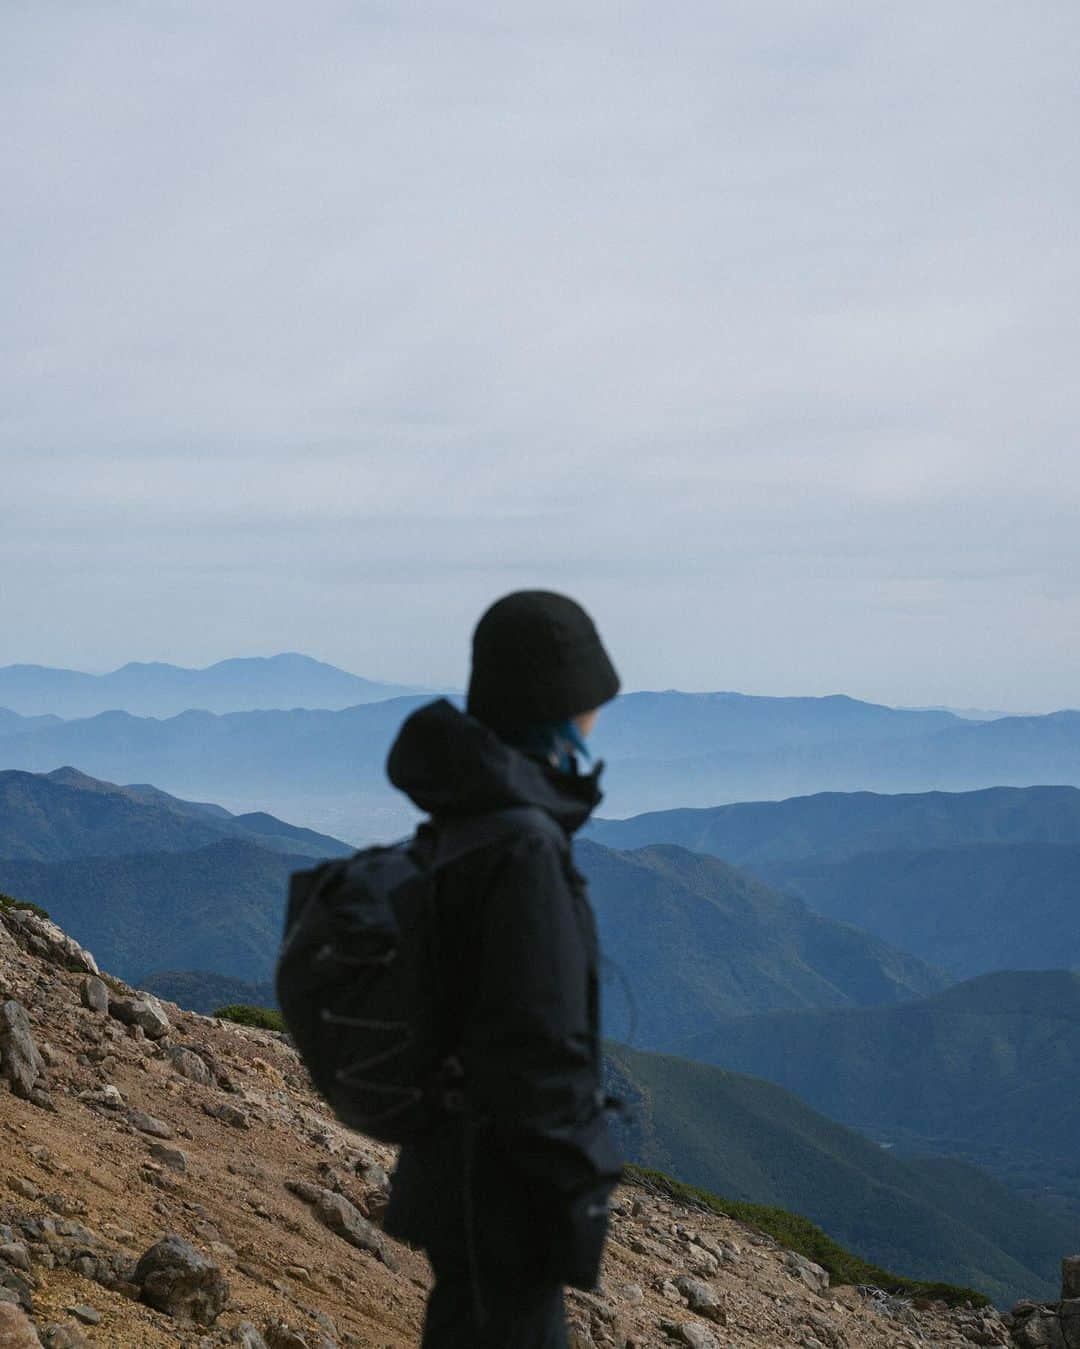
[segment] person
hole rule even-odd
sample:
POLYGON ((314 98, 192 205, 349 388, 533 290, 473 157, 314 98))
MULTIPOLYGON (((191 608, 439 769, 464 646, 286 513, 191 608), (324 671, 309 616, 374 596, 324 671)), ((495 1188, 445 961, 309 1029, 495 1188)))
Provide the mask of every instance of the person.
POLYGON ((597 935, 583 877, 573 865, 570 840, 600 801, 600 765, 581 771, 597 709, 617 694, 619 678, 588 614, 572 599, 548 591, 519 591, 492 604, 475 627, 466 711, 441 698, 415 711, 404 724, 389 754, 388 775, 433 820, 431 825, 518 807, 539 808, 550 827, 537 829, 536 813, 493 842, 446 863, 436 889, 447 1051, 459 1069, 461 1110, 444 1112, 421 1140, 402 1147, 383 1224, 390 1234, 426 1249, 433 1271, 422 1349, 561 1349, 568 1344, 563 1286, 595 1286, 606 1231, 608 1199, 621 1171, 601 1088, 597 935))

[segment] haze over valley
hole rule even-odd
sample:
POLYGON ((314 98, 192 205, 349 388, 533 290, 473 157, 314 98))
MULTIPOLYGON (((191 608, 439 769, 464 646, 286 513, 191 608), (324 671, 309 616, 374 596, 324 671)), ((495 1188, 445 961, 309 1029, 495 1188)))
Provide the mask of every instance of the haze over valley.
MULTIPOLYGON (((123 783, 147 782, 181 797, 212 800, 240 814, 264 810, 356 844, 407 832, 416 815, 383 774, 387 750, 406 715, 434 695, 386 688, 333 668, 292 654, 258 661, 225 661, 200 673, 155 665, 129 666, 106 678, 108 710, 66 718, 42 712, 0 711, 0 764, 43 773, 73 765, 92 776, 123 783), (150 704, 171 710, 152 717, 135 711, 150 704), (359 688, 366 699, 340 707, 359 688), (170 709, 191 698, 180 713, 170 709)), ((603 714, 594 737, 597 754, 606 761, 604 815, 629 816, 648 811, 784 798, 823 792, 965 792, 990 785, 1067 784, 1080 787, 1080 711, 976 721, 943 710, 913 711, 874 705, 840 695, 822 698, 773 698, 734 693, 683 693, 673 691, 623 693, 603 714)), ((77 703, 87 680, 95 699, 101 700, 99 677, 79 676, 69 696, 70 673, 18 666, 0 669, 0 691, 7 677, 23 708, 45 707, 54 683, 77 703)))

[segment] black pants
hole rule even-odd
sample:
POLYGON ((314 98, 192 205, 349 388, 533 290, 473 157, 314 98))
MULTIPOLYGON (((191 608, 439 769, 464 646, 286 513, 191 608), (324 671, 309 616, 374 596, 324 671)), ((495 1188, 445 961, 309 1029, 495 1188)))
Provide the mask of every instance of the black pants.
POLYGON ((507 1275, 480 1272, 476 1288, 466 1263, 433 1261, 435 1283, 428 1301, 422 1349, 568 1349, 563 1290, 557 1285, 523 1283, 507 1275), (482 1309, 483 1319, 478 1321, 478 1311, 482 1309))
POLYGON ((568 1349, 563 1288, 544 1276, 542 1225, 522 1176, 501 1157, 488 1138, 479 1141, 466 1132, 461 1121, 453 1121, 420 1143, 401 1148, 384 1225, 388 1234, 425 1248, 436 1280, 428 1301, 422 1349, 568 1349))

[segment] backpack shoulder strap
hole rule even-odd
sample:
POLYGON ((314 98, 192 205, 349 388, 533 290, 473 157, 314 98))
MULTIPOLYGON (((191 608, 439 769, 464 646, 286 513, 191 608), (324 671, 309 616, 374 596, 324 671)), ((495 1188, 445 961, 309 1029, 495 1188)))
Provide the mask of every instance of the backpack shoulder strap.
POLYGON ((531 831, 545 835, 555 842, 564 854, 569 853, 569 841, 565 832, 555 819, 540 807, 520 806, 458 819, 446 818, 435 822, 437 839, 434 853, 430 864, 432 868, 440 868, 494 842, 521 832, 531 831))

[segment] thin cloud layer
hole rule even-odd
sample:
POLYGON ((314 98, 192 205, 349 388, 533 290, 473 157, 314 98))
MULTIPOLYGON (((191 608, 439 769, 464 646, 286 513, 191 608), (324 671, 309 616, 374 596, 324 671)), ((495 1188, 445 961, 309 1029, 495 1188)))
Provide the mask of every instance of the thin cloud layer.
POLYGON ((630 685, 852 693, 889 701, 1043 707, 1079 702, 1077 246, 1080 17, 1069 3, 876 11, 860 5, 523 6, 497 19, 482 5, 291 5, 9 4, 2 19, 5 215, 2 415, 0 658, 104 667, 134 656, 198 661, 298 647, 380 678, 461 682, 468 624, 495 593, 525 583, 571 589, 596 609, 630 685))

